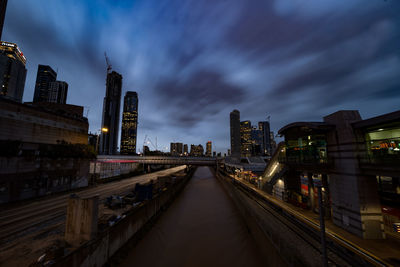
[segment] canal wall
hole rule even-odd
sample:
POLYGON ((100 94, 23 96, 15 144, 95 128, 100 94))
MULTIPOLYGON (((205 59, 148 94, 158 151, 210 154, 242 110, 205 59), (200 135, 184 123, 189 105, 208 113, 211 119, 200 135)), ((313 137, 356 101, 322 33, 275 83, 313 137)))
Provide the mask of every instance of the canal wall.
MULTIPOLYGON (((280 261, 284 261, 287 266, 323 266, 319 249, 319 244, 311 237, 306 233, 302 232, 302 229, 298 229, 284 217, 279 215, 282 210, 278 210, 267 205, 250 191, 246 191, 245 185, 239 183, 233 179, 220 173, 216 173, 217 178, 235 203, 257 243, 259 248, 265 256, 265 259, 268 266, 281 266, 280 261)), ((335 263, 341 266, 350 266, 346 262, 335 258, 335 263)))
POLYGON ((173 184, 164 188, 160 193, 156 195, 150 200, 149 199, 127 213, 125 217, 117 222, 112 226, 97 234, 94 239, 85 243, 64 256, 55 261, 55 265, 69 267, 80 266, 84 267, 95 266, 102 266, 106 264, 110 258, 132 238, 134 238, 141 231, 143 227, 155 217, 172 202, 175 197, 180 193, 196 169, 190 168, 186 175, 180 178, 178 176, 173 184))

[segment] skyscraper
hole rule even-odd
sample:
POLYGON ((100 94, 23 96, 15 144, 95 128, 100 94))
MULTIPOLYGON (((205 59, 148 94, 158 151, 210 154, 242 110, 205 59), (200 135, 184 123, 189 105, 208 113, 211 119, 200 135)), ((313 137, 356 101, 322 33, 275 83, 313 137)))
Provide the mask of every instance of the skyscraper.
POLYGON ((114 71, 107 73, 106 88, 106 95, 104 98, 103 106, 102 127, 102 132, 100 138, 100 143, 99 154, 117 154, 118 134, 119 123, 120 109, 121 93, 122 85, 122 75, 121 75, 114 71))
POLYGON ((186 144, 184 144, 183 149, 183 153, 186 157, 189 153, 188 152, 188 145, 186 144))
POLYGON ((16 44, 7 42, 1 42, 0 49, 0 96, 12 99, 19 102, 22 102, 26 76, 27 71, 25 67, 26 61, 25 57, 16 44))
POLYGON ((182 154, 183 152, 183 143, 170 143, 170 152, 172 156, 178 156, 182 154))
POLYGON ((137 133, 138 115, 138 97, 137 93, 132 91, 128 91, 125 95, 124 100, 123 113, 122 120, 121 143, 120 148, 121 146, 121 154, 136 154, 137 133))
POLYGON ((251 139, 252 145, 251 152, 253 156, 260 156, 264 155, 263 150, 263 131, 256 127, 252 127, 251 134, 251 139))
POLYGON ((55 82, 50 82, 49 85, 48 98, 46 102, 64 104, 66 104, 67 95, 68 91, 68 83, 67 83, 64 81, 53 81, 55 82))
POLYGON ((57 77, 57 74, 50 66, 46 65, 38 65, 37 77, 36 80, 34 96, 33 102, 48 102, 50 91, 50 83, 55 82, 57 77))
POLYGON ((241 147, 241 157, 248 157, 252 155, 252 145, 251 132, 252 128, 251 127, 251 122, 248 120, 240 122, 240 127, 241 147))
POLYGON ((239 158, 241 153, 241 147, 240 126, 240 112, 237 110, 233 110, 230 114, 230 128, 231 148, 231 156, 239 158))
POLYGON ((206 145, 206 156, 211 157, 212 153, 212 142, 210 141, 208 141, 206 145))
POLYGON ((0 3, 0 39, 1 41, 3 27, 4 23, 5 16, 7 4, 7 0, 1 0, 0 3))
POLYGON ((267 121, 261 121, 263 122, 259 122, 259 130, 263 131, 262 132, 263 138, 263 154, 266 155, 272 155, 271 147, 270 128, 270 123, 267 121))

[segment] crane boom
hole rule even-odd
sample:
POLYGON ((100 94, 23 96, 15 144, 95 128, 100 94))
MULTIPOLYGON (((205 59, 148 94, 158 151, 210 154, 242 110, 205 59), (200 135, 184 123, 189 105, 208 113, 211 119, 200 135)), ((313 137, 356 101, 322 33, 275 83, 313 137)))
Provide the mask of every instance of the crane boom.
POLYGON ((104 52, 104 54, 107 66, 107 73, 109 73, 112 68, 112 66, 108 57, 107 56, 106 52, 104 52))

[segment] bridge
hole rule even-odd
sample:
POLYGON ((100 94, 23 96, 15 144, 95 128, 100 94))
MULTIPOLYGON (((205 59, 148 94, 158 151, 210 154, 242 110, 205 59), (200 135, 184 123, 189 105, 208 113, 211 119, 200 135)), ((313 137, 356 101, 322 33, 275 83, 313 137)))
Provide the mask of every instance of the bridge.
POLYGON ((216 166, 218 158, 212 157, 191 157, 181 156, 183 157, 175 156, 141 156, 119 155, 100 155, 96 158, 101 162, 134 162, 146 164, 157 165, 185 165, 208 166, 216 166))

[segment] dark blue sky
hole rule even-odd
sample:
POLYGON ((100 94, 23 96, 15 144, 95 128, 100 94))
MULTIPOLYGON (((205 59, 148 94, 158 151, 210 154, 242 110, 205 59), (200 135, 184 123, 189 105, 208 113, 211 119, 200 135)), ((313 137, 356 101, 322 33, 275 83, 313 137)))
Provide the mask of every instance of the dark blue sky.
POLYGON ((164 148, 172 141, 197 144, 212 140, 217 151, 225 152, 229 145, 229 111, 240 109, 242 121, 248 119, 255 123, 271 115, 271 126, 274 131, 291 122, 305 120, 320 120, 324 116, 340 109, 358 109, 365 118, 400 109, 400 1, 394 0, 262 0, 225 0, 164 0, 123 1, 113 0, 9 0, 3 35, 3 40, 17 43, 26 56, 28 71, 23 101, 32 101, 38 64, 48 64, 58 71, 58 79, 69 82, 68 103, 89 107, 88 117, 91 132, 100 129, 106 70, 104 51, 108 54, 114 70, 123 75, 123 95, 128 89, 139 93, 138 147, 142 146, 145 134, 164 148))

